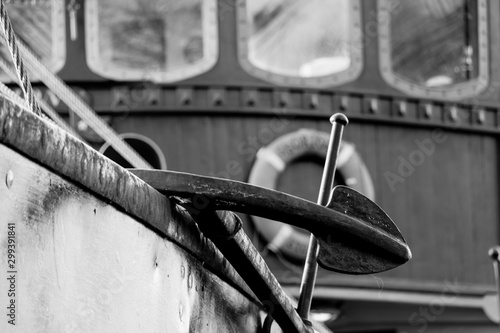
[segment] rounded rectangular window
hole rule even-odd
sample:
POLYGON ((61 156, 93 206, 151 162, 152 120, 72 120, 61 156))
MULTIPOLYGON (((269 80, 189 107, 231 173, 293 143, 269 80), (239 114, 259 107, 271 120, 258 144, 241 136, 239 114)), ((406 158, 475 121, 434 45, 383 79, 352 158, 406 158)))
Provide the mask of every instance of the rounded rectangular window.
POLYGON ((380 62, 382 75, 387 82, 396 88, 408 94, 423 97, 439 97, 447 99, 460 99, 474 96, 488 85, 487 11, 485 0, 422 0, 418 1, 384 0, 379 2, 378 15, 380 31, 379 35, 381 55, 380 62))
POLYGON ((172 82, 191 77, 207 71, 216 64, 218 54, 216 0, 107 0, 103 1, 87 0, 85 8, 86 22, 86 45, 88 65, 94 72, 104 77, 117 80, 149 80, 157 82, 172 82))
MULTIPOLYGON (((30 47, 31 49, 51 71, 56 72, 62 68, 64 64, 66 56, 65 31, 65 9, 63 1, 55 0, 44 0, 32 1, 10 0, 5 3, 7 11, 17 37, 30 47)), ((11 72, 15 72, 11 56, 3 38, 0 48, 0 56, 3 64, 8 66, 11 72)), ((0 79, 4 82, 10 82, 17 79, 6 74, 4 70, 0 68, 0 79)), ((38 80, 34 77, 30 78, 34 81, 38 80)))
POLYGON ((336 85, 354 80, 362 71, 362 46, 360 24, 360 1, 344 0, 240 0, 238 8, 238 46, 240 63, 245 70, 255 76, 273 83, 280 84, 321 87, 336 85))

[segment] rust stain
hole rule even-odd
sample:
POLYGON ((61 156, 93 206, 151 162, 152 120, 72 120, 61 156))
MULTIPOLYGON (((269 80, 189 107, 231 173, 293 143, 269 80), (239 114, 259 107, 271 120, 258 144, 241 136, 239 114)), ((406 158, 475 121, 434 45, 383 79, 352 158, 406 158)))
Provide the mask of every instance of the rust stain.
POLYGON ((49 187, 47 192, 43 199, 42 206, 46 212, 50 213, 59 205, 61 201, 67 198, 76 193, 72 187, 68 185, 61 183, 54 183, 49 187))

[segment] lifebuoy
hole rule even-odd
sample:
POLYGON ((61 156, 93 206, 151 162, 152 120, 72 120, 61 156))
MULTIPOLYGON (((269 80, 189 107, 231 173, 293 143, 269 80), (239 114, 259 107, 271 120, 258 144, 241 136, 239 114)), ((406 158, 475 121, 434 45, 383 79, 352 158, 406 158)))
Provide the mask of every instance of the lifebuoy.
MULTIPOLYGON (((291 162, 298 158, 309 155, 318 156, 325 159, 329 141, 329 134, 311 129, 302 129, 282 136, 258 151, 255 162, 251 170, 248 183, 272 189, 276 189, 278 179, 280 175, 291 162)), ((309 234, 301 231, 289 225, 259 217, 251 216, 257 229, 268 243, 267 247, 274 251, 280 251, 290 258, 297 259, 305 258, 309 241, 309 234)), ((337 162, 337 172, 342 175, 347 185, 362 193, 373 200, 375 192, 373 184, 369 173, 361 158, 356 151, 354 145, 344 141, 341 145, 337 162)))

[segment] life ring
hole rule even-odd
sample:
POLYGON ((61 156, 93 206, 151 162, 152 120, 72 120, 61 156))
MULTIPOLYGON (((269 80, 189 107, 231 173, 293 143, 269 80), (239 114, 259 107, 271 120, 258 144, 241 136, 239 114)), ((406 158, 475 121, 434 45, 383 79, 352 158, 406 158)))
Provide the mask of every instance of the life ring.
MULTIPOLYGON (((248 183, 275 190, 280 175, 290 163, 298 158, 310 155, 325 159, 329 141, 329 133, 322 132, 310 129, 300 129, 300 130, 281 136, 267 146, 260 149, 257 153, 255 162, 250 172, 248 183)), ((258 231, 268 243, 266 247, 275 252, 280 252, 293 259, 301 259, 305 258, 310 237, 307 233, 289 225, 259 217, 251 216, 258 231)), ((375 195, 374 186, 367 168, 358 154, 353 144, 343 141, 340 147, 336 172, 340 173, 348 186, 362 193, 373 200, 375 195)))

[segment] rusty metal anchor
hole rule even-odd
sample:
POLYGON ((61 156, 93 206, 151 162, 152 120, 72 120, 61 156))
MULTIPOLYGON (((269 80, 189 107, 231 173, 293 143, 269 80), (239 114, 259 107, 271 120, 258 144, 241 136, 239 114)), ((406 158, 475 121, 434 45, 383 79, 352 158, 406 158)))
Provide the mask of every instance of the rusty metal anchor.
MULTIPOLYGON (((304 272, 306 289, 303 304, 299 301, 298 313, 294 308, 290 299, 285 293, 257 250, 241 227, 241 222, 237 216, 229 211, 239 212, 263 217, 286 223, 308 230, 314 235, 308 256, 315 262, 317 257, 318 264, 326 269, 349 274, 369 274, 385 271, 399 266, 411 258, 411 252, 398 228, 386 213, 372 201, 360 193, 345 186, 337 186, 331 192, 331 185, 335 169, 335 156, 328 158, 318 204, 280 192, 236 181, 170 171, 132 169, 130 171, 170 198, 177 204, 184 207, 197 224, 206 237, 210 238, 245 281, 263 304, 270 302, 274 306, 272 316, 285 332, 313 332, 308 322, 308 316, 316 267, 310 268, 311 274, 304 272)), ((341 134, 336 133, 334 124, 335 145, 330 141, 329 155, 334 145, 337 155, 341 134)), ((332 124, 336 120, 342 121, 345 116, 333 118, 332 124)))
POLYGON ((169 197, 176 198, 186 206, 191 214, 195 216, 205 211, 213 211, 226 210, 264 217, 308 230, 316 236, 320 244, 318 263, 326 269, 349 274, 369 274, 385 271, 403 264, 411 258, 411 252, 398 228, 386 213, 375 203, 357 191, 344 186, 338 186, 334 188, 331 202, 327 208, 314 203, 288 194, 236 181, 171 171, 132 169, 130 171, 159 191, 169 197))

